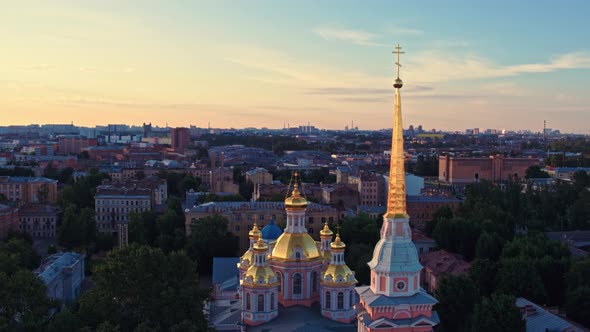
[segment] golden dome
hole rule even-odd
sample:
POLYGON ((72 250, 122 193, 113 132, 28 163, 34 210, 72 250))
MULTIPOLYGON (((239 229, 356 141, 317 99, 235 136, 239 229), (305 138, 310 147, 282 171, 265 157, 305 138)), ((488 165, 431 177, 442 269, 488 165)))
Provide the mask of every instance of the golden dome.
POLYGON ((331 244, 331 248, 334 249, 344 249, 346 246, 344 242, 342 242, 340 238, 339 234, 338 232, 335 239, 331 244))
POLYGON ((246 272, 243 277, 242 284, 253 286, 259 285, 264 286, 271 286, 278 285, 278 280, 275 274, 270 267, 266 266, 251 266, 246 272))
POLYGON ((333 233, 328 226, 328 225, 327 221, 324 225, 324 228, 320 231, 320 235, 323 237, 330 237, 334 234, 333 233))
POLYGON ((258 228, 256 222, 254 222, 252 230, 249 231, 249 236, 252 237, 260 238, 261 236, 261 232, 258 228))
POLYGON ((294 184, 294 188, 291 194, 291 196, 285 199, 285 206, 288 208, 302 208, 306 207, 308 203, 306 199, 300 195, 300 192, 298 188, 298 184, 294 184))
POLYGON ((254 251, 260 252, 264 252, 268 250, 268 247, 264 241, 259 236, 258 240, 253 246, 254 251))
POLYGON ((277 241, 272 252, 272 259, 291 260, 296 260, 296 252, 300 252, 301 256, 298 260, 312 260, 320 257, 319 251, 316 243, 310 235, 306 233, 283 233, 277 240, 277 241))
POLYGON ((254 260, 254 254, 252 250, 248 250, 241 256, 239 264, 239 266, 237 267, 242 268, 248 266, 252 264, 254 260), (244 261, 248 261, 248 264, 246 265, 243 264, 244 261))
POLYGON ((335 265, 330 264, 326 268, 322 273, 322 283, 339 284, 356 284, 357 280, 354 278, 354 274, 346 264, 339 265, 335 265))

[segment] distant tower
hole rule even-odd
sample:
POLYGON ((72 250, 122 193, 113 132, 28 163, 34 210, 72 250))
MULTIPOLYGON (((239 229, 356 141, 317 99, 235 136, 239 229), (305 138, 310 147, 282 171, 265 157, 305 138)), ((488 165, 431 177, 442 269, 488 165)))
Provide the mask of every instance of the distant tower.
POLYGON ((546 120, 542 121, 544 122, 543 129, 543 139, 545 142, 546 138, 547 131, 546 128, 546 120))
POLYGON ((370 278, 370 286, 356 287, 361 302, 356 305, 358 324, 358 331, 367 332, 377 331, 384 332, 430 332, 439 322, 439 318, 432 308, 438 301, 425 292, 420 286, 420 274, 422 267, 419 262, 416 248, 413 244, 406 205, 405 174, 404 168, 403 137, 400 90, 404 84, 399 77, 401 47, 398 45, 394 53, 397 57, 397 76, 393 84, 395 91, 394 115, 387 208, 380 234, 381 238, 375 246, 372 260, 368 264, 371 271, 370 278))

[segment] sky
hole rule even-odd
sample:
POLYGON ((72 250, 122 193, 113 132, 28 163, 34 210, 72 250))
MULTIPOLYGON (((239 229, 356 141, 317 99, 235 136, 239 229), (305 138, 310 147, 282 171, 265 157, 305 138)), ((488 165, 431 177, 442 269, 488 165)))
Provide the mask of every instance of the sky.
POLYGON ((62 123, 89 126, 113 123, 191 126, 224 128, 300 126, 309 123, 319 128, 342 129, 353 122, 360 129, 391 128, 395 77, 393 47, 399 43, 406 53, 401 56, 402 99, 404 128, 411 124, 442 130, 464 130, 468 128, 526 129, 541 131, 545 119, 548 127, 566 132, 590 134, 590 19, 590 0, 551 1, 537 0, 507 1, 327 1, 168 1, 132 0, 12 1, 0 0, 0 117, 0 125, 62 123))

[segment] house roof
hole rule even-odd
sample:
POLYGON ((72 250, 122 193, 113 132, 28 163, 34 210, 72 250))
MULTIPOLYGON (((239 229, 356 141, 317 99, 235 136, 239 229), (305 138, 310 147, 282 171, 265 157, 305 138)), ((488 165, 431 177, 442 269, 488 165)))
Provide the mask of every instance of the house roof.
POLYGON ((526 320, 526 332, 533 332, 544 331, 553 332, 581 332, 588 331, 571 323, 568 321, 554 314, 549 312, 536 304, 524 298, 520 297, 516 299, 516 306, 526 310, 524 317, 526 320), (528 310, 525 309, 528 305, 528 310))
POLYGON ((470 264, 464 260, 461 255, 448 252, 444 250, 437 250, 423 255, 420 259, 422 265, 429 269, 433 274, 437 276, 441 274, 462 274, 467 272, 470 268, 470 264))

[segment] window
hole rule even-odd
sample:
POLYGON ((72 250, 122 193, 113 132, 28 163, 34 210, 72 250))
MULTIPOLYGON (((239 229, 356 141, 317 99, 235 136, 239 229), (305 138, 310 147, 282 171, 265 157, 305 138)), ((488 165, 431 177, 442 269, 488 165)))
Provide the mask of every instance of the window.
POLYGON ((257 306, 258 312, 262 312, 265 311, 264 308, 264 296, 263 294, 259 294, 257 298, 257 306))
POLYGON ((246 295, 246 310, 251 310, 251 300, 250 295, 248 292, 246 295))
POLYGON ((396 288, 401 291, 402 290, 406 289, 405 288, 405 283, 403 281, 399 281, 396 285, 396 288))
POLYGON ((276 272, 277 279, 279 283, 278 288, 279 293, 283 292, 282 291, 282 276, 280 272, 276 272))
POLYGON ((349 306, 352 306, 353 304, 353 292, 351 291, 349 291, 349 306))
POLYGON ((314 222, 314 218, 313 217, 309 217, 308 219, 308 223, 311 224, 315 223, 314 222))
POLYGON ((270 298, 270 310, 274 310, 275 308, 275 293, 271 293, 270 298))
POLYGON ((325 308, 327 309, 331 309, 331 294, 328 290, 325 295, 325 308))
POLYGON ((293 275, 293 294, 296 295, 300 295, 302 292, 302 277, 300 273, 297 273, 293 275))
POLYGON ((337 296, 337 308, 339 309, 343 309, 344 307, 344 296, 343 292, 339 292, 337 296))
POLYGON ((259 215, 258 218, 259 221, 264 221, 264 215, 259 215))
POLYGON ((318 275, 317 271, 313 271, 312 276, 312 291, 315 292, 317 291, 318 281, 318 275))

